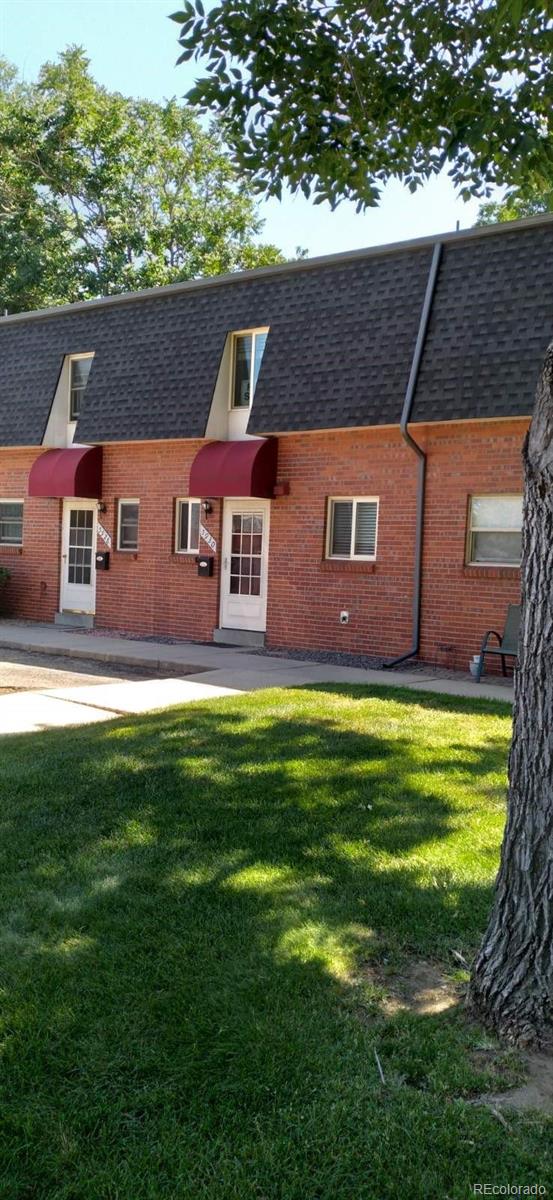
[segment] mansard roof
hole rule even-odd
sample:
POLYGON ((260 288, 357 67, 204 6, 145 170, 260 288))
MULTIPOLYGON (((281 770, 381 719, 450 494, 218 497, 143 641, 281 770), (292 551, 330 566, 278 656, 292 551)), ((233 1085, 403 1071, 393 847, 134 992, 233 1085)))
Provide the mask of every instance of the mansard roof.
POLYGON ((84 443, 204 437, 225 340, 229 332, 269 325, 270 329, 247 431, 257 434, 398 424, 400 418, 434 245, 443 241, 443 252, 415 397, 413 423, 525 416, 531 413, 537 375, 546 346, 553 335, 553 216, 548 216, 173 285, 0 319, 0 445, 39 445, 42 441, 65 355, 95 351, 75 440, 84 443))

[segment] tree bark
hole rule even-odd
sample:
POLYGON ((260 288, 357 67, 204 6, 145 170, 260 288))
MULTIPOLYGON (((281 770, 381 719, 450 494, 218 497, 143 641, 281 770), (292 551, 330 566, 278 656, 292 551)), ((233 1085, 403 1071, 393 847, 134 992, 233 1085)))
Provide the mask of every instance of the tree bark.
POLYGON ((468 1000, 473 1013, 506 1040, 519 1046, 543 1043, 551 1027, 553 994, 553 476, 553 342, 548 348, 537 390, 535 410, 523 452, 525 483, 521 579, 522 605, 519 659, 515 677, 514 733, 509 762, 508 813, 492 915, 474 966, 468 1000))

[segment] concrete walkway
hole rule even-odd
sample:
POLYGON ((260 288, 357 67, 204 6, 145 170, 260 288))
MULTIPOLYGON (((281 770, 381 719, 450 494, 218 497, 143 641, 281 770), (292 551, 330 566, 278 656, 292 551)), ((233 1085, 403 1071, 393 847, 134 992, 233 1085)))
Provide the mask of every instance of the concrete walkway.
POLYGON ((487 698, 512 701, 512 688, 485 681, 478 685, 464 676, 444 678, 436 676, 432 671, 390 672, 267 657, 250 653, 247 649, 185 643, 170 644, 134 640, 113 636, 86 635, 43 624, 21 624, 0 621, 0 687, 2 679, 1 649, 21 650, 50 655, 62 655, 70 660, 84 659, 166 673, 166 678, 94 684, 29 691, 0 696, 0 734, 24 732, 53 727, 85 724, 195 701, 271 687, 283 687, 326 682, 380 684, 475 698, 487 698))

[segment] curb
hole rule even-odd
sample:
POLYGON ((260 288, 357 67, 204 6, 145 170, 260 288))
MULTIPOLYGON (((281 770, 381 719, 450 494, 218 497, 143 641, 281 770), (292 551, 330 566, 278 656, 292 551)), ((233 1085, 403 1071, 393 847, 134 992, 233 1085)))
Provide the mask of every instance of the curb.
POLYGON ((34 644, 23 641, 0 640, 0 649, 10 649, 52 657, 65 657, 79 660, 103 662, 115 665, 134 667, 141 669, 162 670, 176 675, 185 674, 202 674, 214 669, 195 664, 177 663, 173 660, 126 655, 66 647, 54 647, 34 644))

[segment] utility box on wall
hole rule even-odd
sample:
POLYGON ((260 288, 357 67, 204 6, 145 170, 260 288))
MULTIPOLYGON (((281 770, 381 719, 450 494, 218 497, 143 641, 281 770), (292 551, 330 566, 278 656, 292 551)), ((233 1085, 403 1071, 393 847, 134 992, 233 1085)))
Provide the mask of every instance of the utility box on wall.
POLYGON ((95 558, 97 571, 105 571, 109 570, 110 555, 110 551, 105 551, 101 552, 97 552, 95 558))
POLYGON ((213 576, 214 564, 214 560, 213 556, 198 556, 196 559, 198 570, 198 576, 203 577, 209 577, 213 576))

